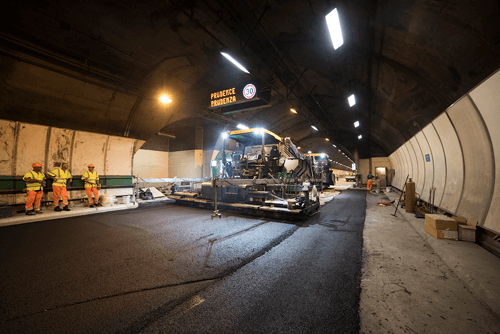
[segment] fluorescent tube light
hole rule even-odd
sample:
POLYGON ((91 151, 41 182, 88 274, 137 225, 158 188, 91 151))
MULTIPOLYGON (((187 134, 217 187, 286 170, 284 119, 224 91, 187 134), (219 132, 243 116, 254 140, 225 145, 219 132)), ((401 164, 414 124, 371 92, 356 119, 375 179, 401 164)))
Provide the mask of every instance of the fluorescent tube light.
POLYGON ((318 128, 313 125, 310 126, 316 131, 318 131, 318 128))
POLYGON ((241 70, 246 73, 250 74, 250 72, 238 62, 231 56, 228 54, 224 52, 221 52, 221 54, 225 57, 241 70))
POLYGON ((237 127, 238 129, 245 130, 249 129, 249 127, 242 124, 238 124, 237 127))
POLYGON ((355 103, 355 96, 353 93, 352 95, 348 97, 349 106, 352 107, 354 104, 355 106, 356 101, 355 103))
POLYGON ((340 47, 343 43, 342 31, 341 30, 339 18, 337 9, 336 8, 333 10, 328 14, 325 17, 330 34, 332 40, 333 46, 335 50, 340 47))
POLYGON ((354 126, 357 127, 360 125, 359 121, 355 121, 357 122, 354 122, 354 126))

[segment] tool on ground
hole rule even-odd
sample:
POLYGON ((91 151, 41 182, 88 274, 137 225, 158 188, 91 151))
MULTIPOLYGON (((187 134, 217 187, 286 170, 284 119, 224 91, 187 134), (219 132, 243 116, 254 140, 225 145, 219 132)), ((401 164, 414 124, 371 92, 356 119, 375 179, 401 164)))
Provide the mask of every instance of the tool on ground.
MULTIPOLYGON (((404 184, 404 186, 399 199, 398 204, 401 202, 401 198, 403 194, 405 191, 406 183, 409 177, 409 174, 408 174, 404 184)), ((391 215, 396 216, 397 209, 398 205, 396 205, 395 208, 395 210, 394 214, 391 215)))

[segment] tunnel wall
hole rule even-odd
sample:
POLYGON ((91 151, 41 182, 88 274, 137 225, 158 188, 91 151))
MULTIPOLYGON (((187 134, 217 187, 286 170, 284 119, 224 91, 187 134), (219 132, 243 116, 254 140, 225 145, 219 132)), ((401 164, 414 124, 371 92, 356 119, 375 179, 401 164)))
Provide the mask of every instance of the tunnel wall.
POLYGON ((140 149, 135 153, 133 165, 134 175, 141 178, 167 178, 169 174, 168 172, 169 160, 169 152, 165 152, 161 151, 140 149))
MULTIPOLYGON (((55 168, 55 164, 64 161, 69 163, 69 169, 72 175, 81 175, 88 170, 87 166, 90 162, 96 165, 95 170, 101 176, 114 176, 133 175, 133 155, 135 151, 144 141, 139 140, 93 133, 5 120, 0 120, 0 178, 22 178, 24 174, 32 170, 31 164, 38 161, 44 165, 42 170, 45 174, 55 168)), ((26 202, 26 193, 0 194, 0 201, 5 204, 20 204, 26 202)), ((101 189, 100 194, 127 195, 132 193, 132 189, 101 189)), ((68 195, 69 199, 86 198, 85 190, 71 190, 68 195)), ((51 191, 44 200, 53 200, 51 191)), ((24 188, 24 182, 19 182, 24 188)))
POLYGON ((389 159, 395 170, 395 175, 392 185, 402 190, 407 174, 416 182, 416 190, 424 201, 430 202, 430 187, 436 188, 434 204, 450 213, 467 218, 473 217, 478 219, 479 224, 500 234, 500 132, 497 128, 500 124, 500 71, 497 71, 457 101, 407 142, 390 155, 389 159))

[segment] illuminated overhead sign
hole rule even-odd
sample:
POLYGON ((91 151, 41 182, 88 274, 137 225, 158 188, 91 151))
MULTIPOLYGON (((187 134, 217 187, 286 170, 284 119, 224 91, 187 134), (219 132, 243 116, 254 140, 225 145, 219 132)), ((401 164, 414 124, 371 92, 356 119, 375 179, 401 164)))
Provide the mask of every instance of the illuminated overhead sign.
POLYGON ((258 78, 250 82, 246 82, 229 87, 210 93, 210 102, 209 109, 216 109, 220 108, 223 114, 236 112, 240 111, 265 107, 269 106, 268 102, 270 99, 270 92, 261 92, 258 78), (268 99, 263 97, 269 95, 268 99))

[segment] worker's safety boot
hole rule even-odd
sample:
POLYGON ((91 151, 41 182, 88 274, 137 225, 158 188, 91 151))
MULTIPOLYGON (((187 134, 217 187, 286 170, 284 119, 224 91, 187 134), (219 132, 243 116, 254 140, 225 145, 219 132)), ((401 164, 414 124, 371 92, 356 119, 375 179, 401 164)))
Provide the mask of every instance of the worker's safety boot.
POLYGON ((67 205, 63 207, 63 210, 66 211, 70 211, 69 207, 67 206, 69 205, 67 205))
POLYGON ((59 212, 63 210, 61 208, 57 206, 58 207, 54 207, 54 211, 55 211, 59 212))
POLYGON ((35 212, 32 210, 28 210, 30 211, 26 211, 26 215, 35 215, 35 212))

